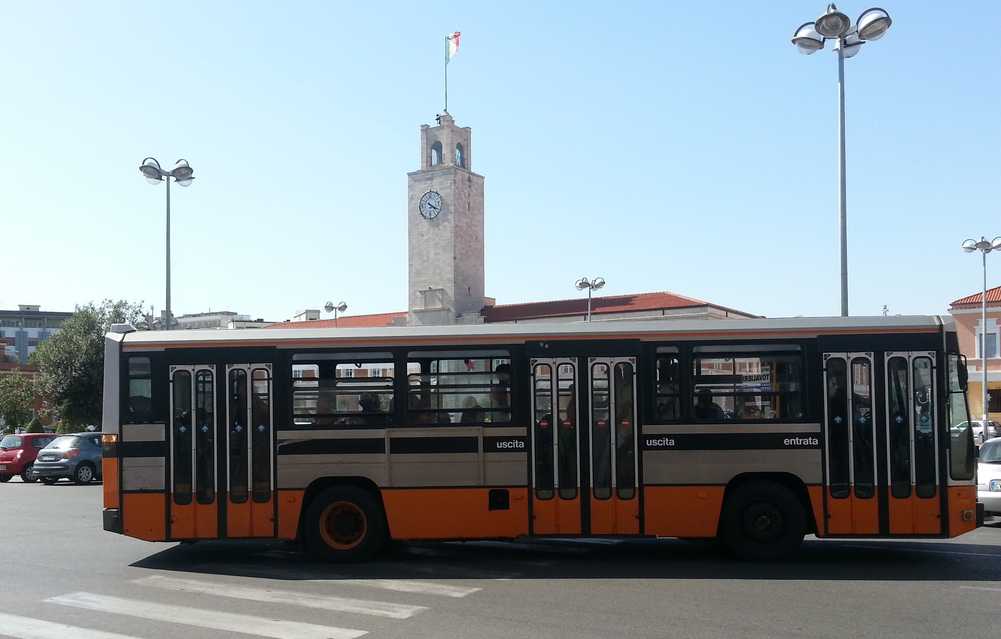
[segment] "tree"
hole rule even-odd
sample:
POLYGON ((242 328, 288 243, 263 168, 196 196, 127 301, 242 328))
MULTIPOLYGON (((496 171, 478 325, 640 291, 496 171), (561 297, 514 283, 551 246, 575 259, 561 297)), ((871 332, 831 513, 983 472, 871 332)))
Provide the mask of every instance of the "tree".
POLYGON ((142 304, 132 304, 126 301, 104 300, 100 305, 90 304, 78 306, 74 315, 62 325, 60 331, 41 344, 31 360, 39 369, 38 385, 42 395, 57 411, 63 423, 73 427, 100 423, 103 393, 104 337, 113 323, 129 323, 136 325, 143 321, 142 304))
POLYGON ((44 431, 43 427, 37 415, 32 417, 32 418, 24 432, 29 433, 43 433, 44 431))
POLYGON ((16 368, 13 372, 0 376, 0 417, 2 417, 7 429, 11 430, 26 423, 33 415, 32 407, 35 397, 35 385, 33 379, 28 375, 22 374, 16 368))

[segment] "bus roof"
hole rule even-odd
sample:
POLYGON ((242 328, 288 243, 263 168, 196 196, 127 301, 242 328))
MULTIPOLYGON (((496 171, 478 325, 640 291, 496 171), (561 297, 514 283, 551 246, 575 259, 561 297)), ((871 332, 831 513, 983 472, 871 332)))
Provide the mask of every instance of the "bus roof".
POLYGON ((696 339, 700 337, 724 338, 728 336, 755 338, 810 337, 829 334, 908 333, 938 332, 943 327, 954 331, 952 318, 933 315, 909 316, 819 317, 703 320, 606 320, 595 322, 535 322, 531 323, 417 326, 363 328, 299 328, 204 330, 144 331, 109 333, 109 338, 122 341, 129 350, 148 348, 305 345, 310 342, 377 343, 381 342, 403 344, 410 342, 443 341, 453 338, 492 342, 503 340, 519 342, 541 339, 638 339, 646 341, 661 339, 696 339))

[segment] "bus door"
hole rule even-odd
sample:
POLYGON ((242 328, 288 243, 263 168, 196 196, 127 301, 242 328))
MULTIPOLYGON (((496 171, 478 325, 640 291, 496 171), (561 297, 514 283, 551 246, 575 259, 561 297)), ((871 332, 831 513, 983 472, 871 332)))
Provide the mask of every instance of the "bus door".
POLYGON ((226 366, 225 479, 221 489, 225 492, 226 514, 225 521, 227 537, 274 537, 273 470, 272 466, 273 454, 272 437, 273 425, 273 389, 271 364, 231 364, 226 366))
POLYGON ((941 517, 941 491, 939 487, 937 407, 936 356, 935 351, 885 352, 886 395, 887 479, 889 487, 889 533, 894 534, 938 534, 943 532, 943 521, 941 517))
POLYGON ((531 433, 532 459, 532 532, 537 535, 580 534, 582 530, 580 440, 578 427, 579 407, 578 395, 579 383, 578 359, 574 358, 536 358, 531 360, 532 402, 533 427, 531 433))
POLYGON ((874 380, 873 353, 842 353, 824 353, 824 378, 825 440, 827 533, 833 535, 865 534, 874 535, 880 533, 879 514, 879 492, 877 488, 877 437, 874 413, 874 391, 877 386, 874 380))
POLYGON ((218 538, 217 473, 216 465, 217 453, 216 387, 215 368, 210 365, 170 366, 170 469, 169 536, 173 539, 218 538))
POLYGON ((587 441, 589 452, 589 511, 590 533, 597 535, 639 534, 638 457, 636 369, 636 357, 590 357, 587 361, 588 367, 587 376, 588 384, 586 401, 588 426, 587 441))

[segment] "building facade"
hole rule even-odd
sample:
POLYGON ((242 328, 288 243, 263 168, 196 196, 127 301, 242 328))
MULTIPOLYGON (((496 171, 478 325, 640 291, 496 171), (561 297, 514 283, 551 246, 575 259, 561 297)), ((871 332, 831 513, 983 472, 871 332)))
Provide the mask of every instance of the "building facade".
POLYGON ((985 326, 982 317, 982 293, 973 294, 953 301, 949 310, 956 323, 960 349, 967 358, 969 377, 968 401, 972 419, 981 419, 983 415, 983 376, 985 369, 987 373, 989 419, 1001 422, 1001 347, 1001 285, 987 290, 987 320, 985 326))
POLYGON ((42 311, 38 305, 19 305, 18 310, 0 310, 0 362, 9 365, 25 367, 29 358, 37 349, 39 345, 58 331, 64 322, 72 316, 73 312, 64 312, 42 311))

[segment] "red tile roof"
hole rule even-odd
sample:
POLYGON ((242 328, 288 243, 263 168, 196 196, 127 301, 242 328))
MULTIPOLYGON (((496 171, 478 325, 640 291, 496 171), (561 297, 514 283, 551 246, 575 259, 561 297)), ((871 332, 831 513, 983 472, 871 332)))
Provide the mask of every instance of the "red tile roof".
MULTIPOLYGON (((671 310, 690 308, 711 307, 746 317, 758 317, 748 313, 670 292, 655 292, 599 297, 592 298, 592 314, 596 315, 629 312, 671 310)), ((570 299, 489 306, 483 309, 485 323, 578 316, 587 314, 587 297, 570 299)), ((334 319, 283 322, 269 325, 265 328, 329 328, 384 327, 405 323, 407 312, 384 313, 340 317, 335 325, 334 319)))
MULTIPOLYGON (((592 314, 601 314, 669 309, 678 309, 711 306, 743 315, 749 314, 670 292, 654 292, 613 296, 597 297, 592 298, 592 314)), ((584 315, 587 311, 587 297, 570 299, 516 304, 497 305, 485 308, 485 319, 487 323, 539 318, 584 315)))
MULTIPOLYGON (((960 308, 978 306, 982 304, 983 293, 979 292, 956 300, 950 304, 950 308, 960 308)), ((987 295, 986 299, 988 304, 1001 303, 1001 285, 987 290, 987 295)))
POLYGON ((272 324, 264 328, 339 328, 384 327, 394 325, 395 320, 405 321, 408 312, 391 312, 382 313, 339 317, 336 321, 331 319, 304 321, 291 321, 272 324))

